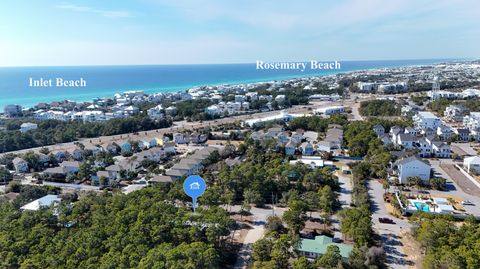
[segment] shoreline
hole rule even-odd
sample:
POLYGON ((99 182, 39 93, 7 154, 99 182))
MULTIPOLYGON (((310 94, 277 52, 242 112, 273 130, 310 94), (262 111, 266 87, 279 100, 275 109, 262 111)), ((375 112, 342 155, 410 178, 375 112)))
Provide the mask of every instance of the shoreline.
MULTIPOLYGON (((379 65, 365 68, 349 68, 337 70, 317 70, 317 72, 310 72, 295 74, 265 74, 265 76, 260 78, 251 78, 232 80, 213 79, 209 81, 200 81, 191 83, 172 85, 145 85, 136 87, 92 88, 85 91, 79 90, 75 93, 64 93, 61 97, 48 95, 43 97, 41 96, 28 96, 17 98, 10 98, 0 103, 0 111, 7 105, 12 104, 18 104, 25 108, 32 108, 39 103, 49 103, 57 101, 69 100, 77 102, 91 102, 93 98, 112 98, 117 93, 121 93, 127 91, 142 91, 147 94, 187 92, 189 89, 203 87, 251 85, 259 83, 266 83, 276 81, 281 81, 319 77, 325 77, 351 73, 385 69, 405 68, 423 66, 435 65, 448 62, 461 61, 467 61, 469 60, 447 59, 436 59, 424 60, 420 59, 418 60, 404 60, 382 61, 364 61, 367 63, 376 63, 379 65), (416 61, 421 62, 425 61, 430 63, 412 63, 416 61)), ((27 67, 36 69, 49 68, 53 69, 64 67, 27 67)), ((112 68, 129 68, 132 66, 108 66, 112 68)), ((360 61, 345 61, 352 63, 365 63, 360 61)), ((237 66, 241 64, 225 64, 232 66, 237 66)), ((66 67, 69 68, 84 68, 82 67, 66 67)), ((16 69, 23 67, 12 67, 16 69)))

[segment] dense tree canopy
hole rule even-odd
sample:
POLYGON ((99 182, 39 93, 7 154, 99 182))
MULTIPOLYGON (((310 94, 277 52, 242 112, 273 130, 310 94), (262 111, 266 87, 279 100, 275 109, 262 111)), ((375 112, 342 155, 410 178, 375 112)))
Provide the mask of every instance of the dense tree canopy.
MULTIPOLYGON (((71 142, 81 138, 90 138, 102 136, 114 135, 163 128, 167 127, 171 125, 171 121, 163 120, 157 121, 153 121, 145 114, 139 114, 123 119, 113 119, 106 122, 98 123, 90 122, 86 123, 74 121, 72 122, 66 122, 53 120, 41 121, 36 122, 38 125, 38 129, 22 133, 17 128, 4 132, 0 132, 0 152, 4 152, 49 145, 58 143, 71 142)), ((19 123, 22 121, 15 121, 19 123)))
POLYGON ((178 207, 170 202, 176 195, 175 188, 159 187, 150 187, 127 195, 119 194, 89 194, 81 198, 71 207, 68 202, 63 202, 55 211, 51 208, 33 212, 19 213, 12 203, 0 201, 0 266, 4 268, 176 268, 224 268, 229 258, 225 240, 233 224, 225 210, 217 207, 206 209, 199 208, 195 214, 185 207, 178 207))
POLYGON ((430 269, 456 268, 463 269, 469 269, 480 268, 480 225, 474 221, 468 221, 464 224, 460 226, 451 221, 441 217, 423 216, 418 219, 418 227, 415 231, 415 237, 426 251, 426 255, 423 261, 423 268, 430 269))
POLYGON ((368 101, 364 101, 360 103, 360 106, 359 111, 362 116, 399 116, 401 112, 401 106, 397 104, 396 103, 395 101, 387 100, 370 100, 368 101))

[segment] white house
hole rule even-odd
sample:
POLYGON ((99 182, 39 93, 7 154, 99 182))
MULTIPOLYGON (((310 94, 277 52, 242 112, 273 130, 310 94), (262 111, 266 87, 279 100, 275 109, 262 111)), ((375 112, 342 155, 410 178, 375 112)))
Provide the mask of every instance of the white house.
POLYGON ((413 129, 415 128, 410 127, 406 127, 404 131, 405 134, 409 134, 413 136, 417 136, 417 130, 413 129))
POLYGON ((435 129, 441 124, 441 120, 436 116, 433 113, 429 112, 428 112, 423 111, 419 112, 415 115, 412 118, 417 128, 423 129, 432 128, 430 129, 435 129))
POLYGON ((19 209, 24 210, 37 211, 43 208, 51 206, 53 204, 60 203, 61 199, 56 195, 47 195, 43 197, 42 197, 23 206, 19 209))
POLYGON ((218 105, 212 105, 210 106, 206 108, 205 107, 205 112, 210 115, 212 115, 212 116, 221 114, 223 112, 223 108, 222 110, 218 105))
POLYGON ((430 141, 428 140, 425 137, 419 138, 415 143, 416 148, 421 152, 419 153, 421 157, 427 158, 432 156, 432 147, 430 141))
POLYGON ((411 149, 415 146, 414 145, 415 138, 410 134, 403 133, 399 134, 397 139, 396 142, 397 142, 396 144, 401 146, 405 148, 406 149, 411 149))
POLYGON ((449 145, 443 142, 437 141, 436 141, 432 143, 432 151, 434 156, 438 158, 451 158, 451 149, 449 145))
POLYGON ((392 128, 391 126, 389 133, 392 139, 390 140, 395 144, 399 143, 398 142, 398 137, 403 131, 403 129, 401 127, 397 126, 393 126, 392 128))
POLYGON ((450 105, 445 109, 444 114, 444 116, 449 120, 455 122, 461 122, 463 119, 464 115, 466 112, 466 111, 465 107, 457 105, 450 105))
POLYGON ((475 173, 480 174, 480 157, 478 156, 474 156, 470 157, 464 158, 463 167, 470 173, 475 173))
POLYGON ((158 106, 151 108, 147 110, 147 113, 150 118, 150 119, 155 120, 159 120, 164 118, 164 110, 162 106, 163 105, 158 105, 158 106))
POLYGON ((275 97, 275 101, 279 103, 281 103, 285 101, 286 100, 286 96, 284 95, 278 95, 275 97))
POLYGON ((317 114, 330 115, 337 113, 341 113, 345 112, 345 107, 343 106, 331 106, 329 107, 319 108, 315 110, 316 115, 317 114))
POLYGON ((33 123, 28 123, 30 122, 21 124, 20 129, 21 132, 24 133, 28 131, 37 129, 38 127, 38 125, 33 123))
POLYGON ((469 129, 465 128, 456 128, 455 130, 454 128, 454 133, 457 134, 459 142, 460 141, 468 141, 470 136, 470 132, 469 129))
POLYGON ((294 118, 295 118, 295 115, 290 114, 285 112, 286 111, 282 111, 282 112, 276 115, 269 116, 261 118, 246 120, 244 124, 250 127, 252 127, 263 124, 268 122, 272 122, 279 121, 288 122, 294 118))
POLYGON ((376 83, 364 82, 357 82, 357 86, 359 90, 359 91, 364 92, 370 92, 375 90, 376 88, 376 83))
POLYGON ((464 117, 463 119, 463 123, 465 127, 470 129, 472 130, 480 128, 480 112, 471 112, 469 115, 464 117))
POLYGON ((171 106, 167 108, 166 107, 165 111, 167 115, 172 115, 170 116, 176 115, 177 111, 176 107, 172 106, 171 106))
POLYGON ((440 139, 444 140, 448 140, 452 137, 453 133, 453 131, 451 127, 441 124, 443 125, 441 125, 437 127, 437 131, 436 133, 440 139))
POLYGON ((396 171, 399 181, 399 183, 403 184, 407 183, 407 178, 412 177, 419 176, 424 182, 430 179, 431 166, 415 156, 402 159, 395 162, 394 167, 396 167, 396 171))

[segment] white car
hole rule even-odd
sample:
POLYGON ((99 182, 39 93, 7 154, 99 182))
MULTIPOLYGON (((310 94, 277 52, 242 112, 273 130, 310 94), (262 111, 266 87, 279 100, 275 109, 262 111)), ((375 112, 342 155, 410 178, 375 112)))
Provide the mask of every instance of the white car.
POLYGON ((467 200, 465 200, 460 203, 463 205, 469 205, 473 206, 474 204, 471 202, 467 200))

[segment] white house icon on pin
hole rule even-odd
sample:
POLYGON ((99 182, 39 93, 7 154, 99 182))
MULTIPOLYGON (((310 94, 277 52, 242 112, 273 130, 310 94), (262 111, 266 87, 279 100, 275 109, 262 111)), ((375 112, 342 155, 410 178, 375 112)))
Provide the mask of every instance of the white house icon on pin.
POLYGON ((200 186, 201 185, 197 182, 194 182, 190 184, 190 189, 193 190, 199 190, 200 186))

